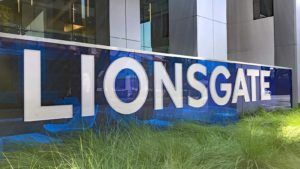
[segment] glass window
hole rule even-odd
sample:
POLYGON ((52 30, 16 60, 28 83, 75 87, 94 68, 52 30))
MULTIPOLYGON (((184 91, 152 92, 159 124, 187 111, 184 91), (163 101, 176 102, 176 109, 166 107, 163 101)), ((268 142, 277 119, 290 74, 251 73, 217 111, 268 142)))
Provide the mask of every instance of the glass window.
POLYGON ((141 33, 142 49, 145 50, 150 51, 163 52, 168 53, 169 51, 169 4, 168 0, 141 0, 141 33))
POLYGON ((34 0, 2 0, 0 3, 0 20, 1 26, 0 31, 4 32, 49 38, 50 38, 74 41, 109 45, 109 24, 108 15, 109 11, 108 4, 108 0, 34 0), (108 38, 103 38, 103 36, 108 36, 108 38))
POLYGON ((254 19, 259 19, 273 16, 274 15, 273 4, 273 0, 254 0, 253 3, 254 19))
POLYGON ((21 22, 20 13, 20 5, 19 1, 15 0, 16 1, 7 0, 4 0, 0 1, 0 31, 2 32, 6 32, 10 33, 19 34, 20 32, 20 20, 21 22))

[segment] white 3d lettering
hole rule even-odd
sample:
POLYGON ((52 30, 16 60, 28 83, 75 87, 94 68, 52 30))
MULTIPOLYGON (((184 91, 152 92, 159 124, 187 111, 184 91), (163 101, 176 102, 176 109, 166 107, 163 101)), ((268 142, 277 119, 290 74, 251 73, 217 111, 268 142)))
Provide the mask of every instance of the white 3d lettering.
MULTIPOLYGON (((218 105, 222 106, 228 104, 232 97, 232 103, 237 103, 239 97, 243 97, 245 102, 256 101, 259 100, 256 93, 257 85, 257 78, 260 82, 260 100, 271 100, 271 95, 269 91, 270 83, 266 82, 266 78, 270 77, 271 71, 250 69, 245 70, 240 68, 237 72, 234 87, 231 81, 232 75, 225 66, 218 66, 212 70, 210 77, 207 68, 203 65, 195 63, 188 67, 187 72, 183 72, 183 65, 180 63, 175 63, 174 83, 171 79, 167 71, 162 62, 154 61, 154 109, 159 110, 164 109, 164 88, 165 88, 176 108, 183 108, 183 93, 183 75, 185 74, 187 78, 187 84, 200 94, 196 97, 187 96, 188 105, 195 108, 202 108, 207 102, 209 97, 208 93, 210 93, 212 100, 218 105), (201 80, 194 77, 197 72, 209 80, 209 86, 206 86, 201 80), (217 85, 217 79, 222 76, 223 82, 217 85), (247 80, 252 83, 247 87, 247 80), (223 92, 222 96, 218 91, 223 92), (251 86, 251 92, 249 90, 251 86)), ((119 113, 126 115, 132 114, 138 111, 144 104, 148 96, 149 88, 149 81, 146 72, 141 64, 133 58, 126 57, 122 57, 111 63, 107 70, 103 81, 104 93, 107 101, 111 107, 119 113), (121 100, 116 93, 115 86, 117 76, 123 69, 130 69, 136 74, 139 81, 139 92, 136 98, 131 103, 126 103, 121 100)), ((73 111, 72 105, 56 106, 41 106, 41 53, 37 50, 24 50, 24 120, 27 122, 59 119, 72 118, 73 111)), ((94 111, 95 101, 95 61, 93 55, 81 55, 81 92, 82 116, 92 116, 96 113, 94 111)))

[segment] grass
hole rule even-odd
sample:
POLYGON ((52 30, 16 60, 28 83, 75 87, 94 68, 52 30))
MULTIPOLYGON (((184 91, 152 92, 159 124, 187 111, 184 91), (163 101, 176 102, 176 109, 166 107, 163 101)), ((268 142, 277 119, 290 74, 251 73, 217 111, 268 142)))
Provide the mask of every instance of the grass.
POLYGON ((164 130, 156 130, 146 126, 133 126, 127 129, 119 128, 104 134, 102 133, 98 134, 92 131, 75 134, 72 138, 66 139, 63 144, 44 145, 33 148, 25 148, 21 151, 15 152, 4 153, 4 158, 0 164, 1 168, 27 168, 88 169, 99 169, 103 168, 112 169, 129 169, 133 168, 140 169, 152 169, 156 168, 175 169, 214 169, 218 168, 231 169, 256 169, 260 168, 265 169, 300 169, 300 109, 285 111, 277 111, 270 113, 260 111, 256 116, 244 117, 238 124, 227 126, 212 126, 189 123, 190 124, 179 124, 171 128, 164 130))

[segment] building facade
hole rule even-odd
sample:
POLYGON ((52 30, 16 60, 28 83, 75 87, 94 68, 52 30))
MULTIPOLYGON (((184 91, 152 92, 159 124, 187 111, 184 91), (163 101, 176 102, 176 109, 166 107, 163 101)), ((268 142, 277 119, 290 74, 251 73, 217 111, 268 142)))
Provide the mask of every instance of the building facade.
POLYGON ((160 52, 180 54, 220 59, 227 59, 226 0, 190 0, 186 1, 176 0, 77 0, 45 0, 41 1, 29 0, 19 0, 15 1, 3 0, 0 3, 1 12, 0 15, 1 32, 65 40, 114 46, 119 47, 137 49, 160 52))
MULTIPOLYGON (((300 74, 297 73, 300 68, 300 46, 298 42, 300 36, 297 32, 300 28, 300 5, 299 0, 290 0, 284 1, 278 0, 153 0, 35 0, 0 0, 0 32, 14 34, 95 44, 157 52, 179 54, 221 60, 230 60, 263 64, 292 67, 294 71, 293 75, 294 105, 299 102, 300 95, 299 86, 300 74)), ((4 60, 0 63, 6 64, 4 60)))

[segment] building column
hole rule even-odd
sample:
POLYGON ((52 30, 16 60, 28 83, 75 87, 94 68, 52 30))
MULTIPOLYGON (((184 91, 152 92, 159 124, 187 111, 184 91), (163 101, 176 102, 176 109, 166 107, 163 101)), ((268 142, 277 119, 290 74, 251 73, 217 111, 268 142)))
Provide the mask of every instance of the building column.
POLYGON ((216 59, 227 60, 227 25, 226 0, 184 0, 186 1, 178 0, 169 0, 170 24, 170 53, 198 56, 212 59, 216 59))
POLYGON ((136 49, 140 49, 141 47, 140 14, 140 0, 109 0, 110 16, 109 15, 110 21, 110 45, 112 46, 125 48, 136 49))
POLYGON ((214 59, 227 60, 227 9, 226 0, 197 0, 197 17, 196 15, 197 23, 197 52, 198 56, 206 57, 214 59))
POLYGON ((169 52, 172 53, 186 55, 197 56, 197 47, 196 49, 197 42, 196 44, 197 38, 197 22, 195 18, 196 12, 196 1, 198 0, 169 0, 169 32, 170 30, 169 37, 169 52))
POLYGON ((293 68, 293 106, 297 106, 299 102, 300 95, 299 91, 300 83, 299 84, 300 76, 299 69, 300 63, 299 59, 300 57, 300 37, 297 33, 297 30, 300 30, 300 9, 299 0, 284 1, 280 0, 274 0, 274 20, 275 42, 275 65, 289 67, 293 68))

